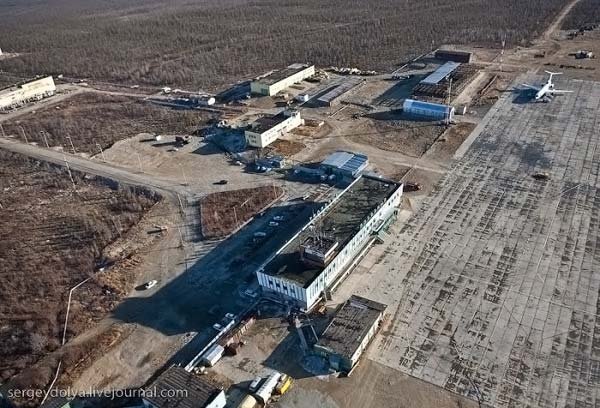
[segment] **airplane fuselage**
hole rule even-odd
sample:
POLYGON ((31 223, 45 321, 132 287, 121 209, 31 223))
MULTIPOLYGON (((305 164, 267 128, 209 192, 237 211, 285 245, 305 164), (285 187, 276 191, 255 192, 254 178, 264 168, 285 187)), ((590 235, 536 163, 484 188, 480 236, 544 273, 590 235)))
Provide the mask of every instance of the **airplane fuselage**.
POLYGON ((535 96, 535 100, 541 100, 546 96, 551 94, 554 87, 554 85, 549 81, 537 92, 535 96))

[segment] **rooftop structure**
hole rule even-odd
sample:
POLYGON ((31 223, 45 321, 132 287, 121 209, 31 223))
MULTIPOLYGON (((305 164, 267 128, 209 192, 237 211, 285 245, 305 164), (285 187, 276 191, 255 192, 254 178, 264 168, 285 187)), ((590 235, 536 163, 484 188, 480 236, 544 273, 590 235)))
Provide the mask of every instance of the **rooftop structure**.
POLYGON ((461 65, 458 62, 448 61, 437 69, 432 73, 421 81, 420 82, 421 84, 432 85, 436 85, 446 78, 461 65))
POLYGON ((433 120, 452 120, 456 109, 449 105, 427 102, 410 99, 406 99, 403 105, 403 111, 406 115, 433 120))
POLYGON ((181 367, 173 366, 159 376, 146 390, 144 397, 144 406, 151 408, 221 408, 225 407, 226 401, 224 391, 201 378, 197 374, 190 373, 181 367))
POLYGON ((282 70, 274 71, 263 77, 257 79, 251 82, 251 92, 255 94, 270 96, 274 95, 286 88, 305 79, 314 75, 315 73, 315 69, 314 65, 294 64, 282 70))
POLYGON ((402 194, 402 185, 394 182, 376 177, 363 175, 357 179, 330 203, 325 206, 314 216, 312 220, 265 263, 257 271, 258 280, 264 290, 275 292, 296 302, 305 309, 310 309, 322 294, 332 286, 348 269, 353 260, 374 240, 373 233, 377 233, 395 213, 402 194))
POLYGON ((353 295, 338 311, 314 347, 315 351, 327 358, 332 368, 339 371, 351 371, 370 341, 376 333, 382 320, 386 305, 355 295, 353 295))
POLYGON ((364 80, 359 78, 347 78, 340 84, 336 86, 318 98, 317 101, 319 103, 328 106, 332 106, 340 102, 342 96, 348 94, 352 90, 356 89, 360 85, 364 83, 364 80))
POLYGON ((342 151, 338 151, 329 155, 321 164, 328 172, 338 175, 355 178, 368 166, 368 157, 365 155, 357 153, 342 151))
POLYGON ((273 116, 259 118, 252 124, 251 128, 245 131, 245 137, 248 144, 252 146, 261 148, 268 145, 285 133, 303 124, 303 121, 298 111, 283 111, 273 116))

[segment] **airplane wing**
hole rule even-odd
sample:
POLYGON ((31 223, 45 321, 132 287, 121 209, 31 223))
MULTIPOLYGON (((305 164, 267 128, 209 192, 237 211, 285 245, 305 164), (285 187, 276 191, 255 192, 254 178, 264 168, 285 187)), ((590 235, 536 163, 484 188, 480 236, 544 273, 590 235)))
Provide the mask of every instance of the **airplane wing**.
POLYGON ((571 93, 574 91, 570 90, 551 90, 550 92, 554 94, 560 94, 571 93))
POLYGON ((522 86, 526 87, 526 88, 534 90, 539 92, 541 89, 541 88, 527 84, 522 84, 522 86))

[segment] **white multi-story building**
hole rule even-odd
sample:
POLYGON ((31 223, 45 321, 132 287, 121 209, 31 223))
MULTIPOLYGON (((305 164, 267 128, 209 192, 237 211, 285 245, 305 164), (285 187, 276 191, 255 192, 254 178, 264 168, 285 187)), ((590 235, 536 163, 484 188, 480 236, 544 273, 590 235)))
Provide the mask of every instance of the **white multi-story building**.
POLYGON ((403 185, 374 176, 362 175, 354 181, 331 202, 325 206, 293 237, 264 263, 256 272, 258 281, 264 292, 275 294, 286 300, 296 304, 303 310, 309 310, 330 291, 351 271, 354 264, 375 240, 378 234, 396 214, 401 201, 403 185))
POLYGON ((272 96, 283 90, 312 76, 315 74, 315 69, 314 65, 294 64, 282 70, 273 72, 263 77, 257 79, 251 82, 251 93, 266 96, 272 96))
POLYGON ((54 95, 56 88, 52 76, 47 77, 36 80, 13 87, 8 88, 0 91, 0 110, 5 110, 21 106, 28 102, 36 100, 41 100, 42 98, 54 95))
POLYGON ((274 116, 258 118, 252 125, 251 128, 245 131, 245 138, 249 146, 262 148, 267 146, 284 134, 299 126, 303 125, 304 121, 301 117, 299 112, 295 111, 284 111, 274 116))

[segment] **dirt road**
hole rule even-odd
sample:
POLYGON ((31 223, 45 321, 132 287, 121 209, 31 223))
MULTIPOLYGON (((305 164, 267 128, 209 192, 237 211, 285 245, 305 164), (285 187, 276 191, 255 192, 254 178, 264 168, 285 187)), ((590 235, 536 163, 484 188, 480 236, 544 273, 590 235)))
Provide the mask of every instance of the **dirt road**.
POLYGON ((22 143, 15 140, 0 138, 0 148, 30 157, 62 166, 67 162, 70 168, 76 170, 95 175, 110 178, 128 185, 146 186, 161 192, 167 192, 185 194, 185 189, 181 186, 165 180, 142 173, 137 173, 121 168, 65 153, 55 150, 42 148, 38 146, 22 143))
POLYGON ((559 31, 563 21, 570 12, 581 0, 573 0, 567 5, 566 5, 549 27, 545 30, 541 38, 545 40, 552 40, 552 36, 555 32, 559 31))

